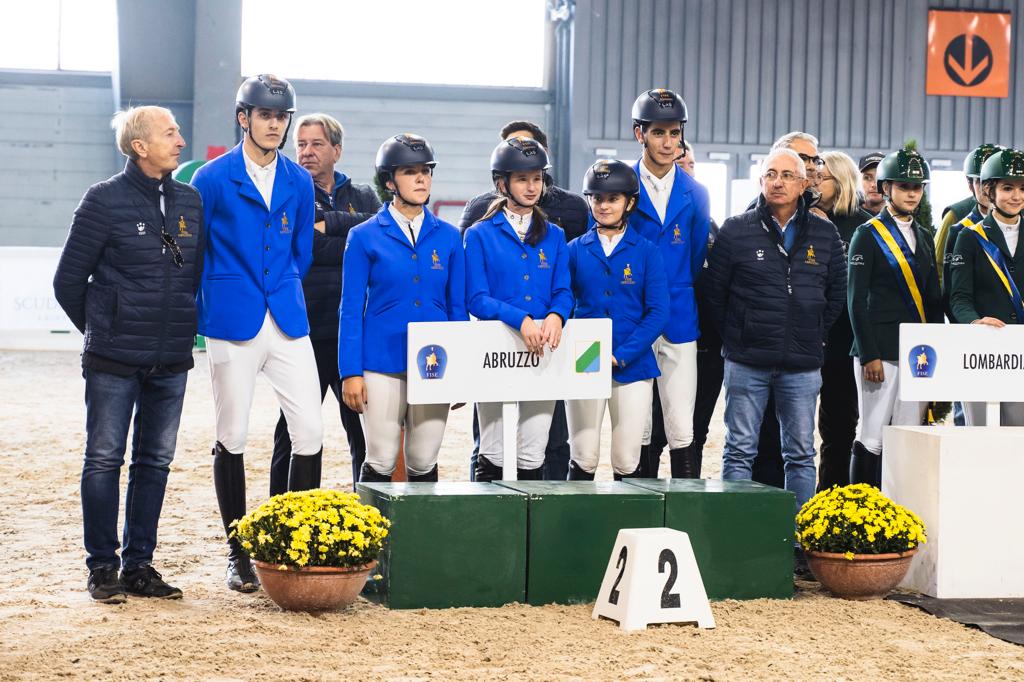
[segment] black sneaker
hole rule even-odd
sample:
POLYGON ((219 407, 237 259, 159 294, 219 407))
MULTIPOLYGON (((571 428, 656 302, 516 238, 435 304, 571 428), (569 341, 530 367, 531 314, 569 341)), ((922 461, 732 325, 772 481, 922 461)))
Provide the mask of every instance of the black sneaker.
POLYGON ((162 578, 161 574, 150 565, 142 565, 135 568, 121 571, 121 581, 125 590, 132 595, 164 599, 178 599, 182 598, 181 590, 166 583, 162 578))
POLYGON ((88 591, 93 600, 101 603, 114 604, 124 603, 126 599, 126 592, 124 587, 118 579, 117 569, 102 567, 90 571, 87 584, 88 591))

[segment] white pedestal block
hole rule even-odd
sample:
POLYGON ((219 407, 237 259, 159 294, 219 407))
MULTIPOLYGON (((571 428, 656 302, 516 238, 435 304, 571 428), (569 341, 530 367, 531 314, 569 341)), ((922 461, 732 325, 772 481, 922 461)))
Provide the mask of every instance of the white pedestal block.
POLYGON ((1024 598, 1024 496, 1020 487, 1024 481, 1024 427, 886 427, 884 434, 882 488, 884 494, 918 514, 925 524, 929 542, 921 546, 901 587, 939 598, 1024 598))

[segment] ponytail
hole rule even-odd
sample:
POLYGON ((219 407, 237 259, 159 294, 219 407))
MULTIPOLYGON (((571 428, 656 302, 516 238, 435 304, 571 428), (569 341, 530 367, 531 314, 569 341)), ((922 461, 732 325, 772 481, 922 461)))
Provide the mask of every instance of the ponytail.
MULTIPOLYGON (((545 239, 547 232, 547 224, 548 220, 547 216, 537 203, 532 208, 531 225, 522 241, 531 246, 535 246, 545 239)), ((500 194, 497 198, 491 202, 480 221, 489 220, 506 208, 508 201, 508 197, 500 194)))

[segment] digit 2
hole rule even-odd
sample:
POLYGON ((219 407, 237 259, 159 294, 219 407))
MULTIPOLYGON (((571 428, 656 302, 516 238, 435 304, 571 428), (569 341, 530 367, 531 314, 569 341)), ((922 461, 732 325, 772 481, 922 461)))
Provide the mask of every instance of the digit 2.
POLYGON ((670 549, 663 549, 659 556, 658 563, 658 572, 663 574, 666 563, 670 566, 669 576, 663 589, 661 596, 661 608, 665 609, 674 608, 680 608, 681 604, 680 594, 671 592, 671 590, 674 586, 678 573, 677 562, 675 554, 670 549))
POLYGON ((620 593, 617 588, 624 575, 627 557, 627 547, 624 545, 621 549, 616 564, 616 568, 620 568, 619 573, 615 581, 612 586, 609 596, 609 604, 617 605, 620 593))

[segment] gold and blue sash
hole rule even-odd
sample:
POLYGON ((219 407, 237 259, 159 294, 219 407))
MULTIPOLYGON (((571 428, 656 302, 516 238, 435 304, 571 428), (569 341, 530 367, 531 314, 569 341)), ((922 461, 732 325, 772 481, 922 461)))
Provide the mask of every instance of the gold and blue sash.
POLYGON ((978 223, 967 228, 977 237, 978 241, 997 277, 1002 283, 1016 312, 1018 322, 1024 322, 1024 303, 1008 268, 1002 251, 990 240, 985 232, 983 224, 978 223))
POLYGON ((885 215, 890 224, 876 217, 869 222, 874 228, 872 233, 893 272, 905 301, 913 314, 917 315, 922 323, 926 321, 921 288, 917 279, 914 255, 902 234, 890 216, 885 215))

